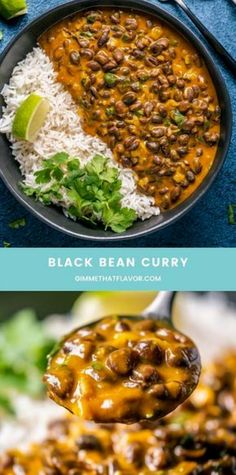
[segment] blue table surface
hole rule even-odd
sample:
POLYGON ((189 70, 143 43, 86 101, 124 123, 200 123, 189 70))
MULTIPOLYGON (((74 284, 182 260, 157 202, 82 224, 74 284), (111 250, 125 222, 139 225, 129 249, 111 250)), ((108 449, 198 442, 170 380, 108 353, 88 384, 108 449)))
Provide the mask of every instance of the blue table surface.
MULTIPOLYGON (((236 247, 236 226, 228 224, 227 208, 230 203, 236 203, 236 159, 235 155, 236 139, 236 131, 234 126, 233 135, 228 155, 222 171, 210 189, 192 210, 179 221, 165 229, 142 238, 133 240, 117 242, 116 247, 123 246, 130 247, 134 246, 149 247, 236 247)), ((0 213, 0 247, 5 240, 10 243, 12 247, 87 247, 98 246, 98 243, 76 239, 54 230, 34 217, 23 208, 8 191, 4 184, 0 180, 0 194, 1 198, 0 213), (10 229, 9 224, 13 219, 26 217, 26 226, 20 229, 10 229)), ((236 31, 236 7, 231 0, 185 0, 188 4, 204 23, 217 37, 236 59, 235 45, 236 31)), ((2 51, 9 41, 31 20, 51 8, 64 3, 60 0, 28 0, 29 11, 28 15, 7 23, 0 21, 0 30, 5 34, 0 44, 0 51, 2 51)), ((231 97, 234 117, 236 112, 236 80, 231 73, 227 70, 214 52, 211 53, 220 68, 225 79, 231 97)), ((163 6, 170 12, 181 19, 195 32, 197 31, 192 24, 176 5, 168 3, 163 6)), ((112 244, 107 242, 108 247, 112 244)))

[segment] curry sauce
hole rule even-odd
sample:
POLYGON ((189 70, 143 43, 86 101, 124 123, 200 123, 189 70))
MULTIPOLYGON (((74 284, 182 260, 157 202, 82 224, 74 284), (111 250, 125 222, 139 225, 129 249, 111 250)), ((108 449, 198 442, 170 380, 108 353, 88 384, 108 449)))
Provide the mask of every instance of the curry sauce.
POLYGON ((68 90, 78 106, 78 112, 85 132, 100 137, 111 149, 115 158, 123 167, 132 169, 137 177, 137 184, 140 191, 153 197, 162 211, 174 207, 192 194, 199 186, 208 173, 215 158, 220 131, 220 110, 214 85, 203 61, 193 46, 184 38, 156 17, 135 11, 104 8, 97 10, 83 12, 59 22, 40 37, 40 44, 53 63, 58 79, 68 90))
POLYGON ((102 320, 91 327, 87 327, 73 331, 62 343, 50 359, 45 378, 49 396, 58 404, 62 405, 70 411, 86 420, 92 420, 96 422, 116 422, 131 423, 146 419, 155 420, 172 411, 190 395, 197 385, 201 368, 198 350, 190 339, 170 327, 162 321, 128 319, 112 316, 102 320))
POLYGON ((71 416, 60 420, 55 420, 49 425, 46 439, 41 443, 30 447, 26 453, 16 449, 0 456, 0 475, 14 475, 18 474, 31 475, 149 475, 236 475, 236 353, 220 356, 220 360, 210 364, 204 370, 199 385, 191 397, 178 409, 171 415, 153 424, 137 424, 128 426, 120 425, 99 425, 81 421, 71 416))

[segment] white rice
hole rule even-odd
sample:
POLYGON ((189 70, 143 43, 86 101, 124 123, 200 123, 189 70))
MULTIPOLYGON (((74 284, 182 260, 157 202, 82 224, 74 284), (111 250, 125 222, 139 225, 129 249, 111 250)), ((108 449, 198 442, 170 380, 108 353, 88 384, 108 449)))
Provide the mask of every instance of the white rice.
MULTIPOLYGON (((76 105, 70 95, 57 80, 53 66, 49 59, 40 47, 36 47, 26 58, 17 65, 13 71, 9 84, 5 85, 1 93, 7 106, 3 108, 3 115, 0 121, 0 132, 7 134, 11 144, 13 155, 19 163, 21 172, 27 185, 35 187, 34 172, 41 168, 43 159, 46 159, 58 152, 66 152, 71 156, 79 158, 83 165, 97 153, 101 153, 110 158, 111 165, 119 168, 119 172, 122 183, 122 206, 134 209, 140 219, 144 220, 160 213, 159 208, 155 206, 153 198, 145 196, 137 191, 135 175, 131 170, 120 167, 115 160, 109 148, 99 139, 84 133, 81 126, 76 105), (50 110, 45 122, 33 144, 15 139, 11 134, 12 124, 17 108, 27 96, 34 92, 44 97, 50 102, 50 110)), ((68 204, 65 195, 61 203, 55 202, 66 208, 68 204)))

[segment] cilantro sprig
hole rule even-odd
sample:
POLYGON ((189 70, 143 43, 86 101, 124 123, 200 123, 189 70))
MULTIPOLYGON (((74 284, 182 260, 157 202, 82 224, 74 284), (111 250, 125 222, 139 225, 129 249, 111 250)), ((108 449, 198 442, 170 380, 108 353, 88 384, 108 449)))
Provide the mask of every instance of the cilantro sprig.
POLYGON ((122 196, 121 191, 121 183, 118 170, 114 167, 110 166, 107 158, 101 155, 96 155, 85 166, 81 166, 79 159, 71 157, 66 152, 62 152, 56 154, 49 159, 43 161, 43 168, 35 172, 35 177, 36 187, 30 187, 23 184, 23 190, 27 195, 35 198, 46 205, 62 201, 66 198, 69 203, 68 213, 71 218, 85 221, 95 226, 98 223, 103 223, 105 229, 111 228, 115 233, 121 233, 131 226, 137 218, 137 214, 134 210, 121 205, 122 196))
POLYGON ((11 318, 0 324, 0 417, 2 412, 11 414, 15 411, 12 402, 12 398, 15 393, 20 393, 29 395, 33 397, 39 397, 44 394, 45 388, 42 382, 42 377, 46 369, 47 363, 47 356, 55 344, 55 340, 47 335, 45 329, 32 310, 28 309, 23 309, 11 318))

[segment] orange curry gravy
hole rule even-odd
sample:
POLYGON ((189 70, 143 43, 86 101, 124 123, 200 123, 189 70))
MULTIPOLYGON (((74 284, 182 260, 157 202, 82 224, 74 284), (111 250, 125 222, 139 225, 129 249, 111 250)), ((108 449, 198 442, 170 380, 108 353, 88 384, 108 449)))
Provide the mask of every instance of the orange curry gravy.
POLYGON ((140 191, 154 197, 157 205, 163 210, 169 209, 187 198, 200 184, 208 172, 215 158, 220 129, 220 110, 215 89, 207 69, 194 48, 188 41, 157 18, 134 11, 103 8, 99 10, 87 11, 60 22, 47 31, 40 39, 40 44, 53 63, 58 79, 68 90, 77 104, 83 127, 86 133, 98 136, 110 146, 116 160, 124 166, 132 169, 137 175, 137 183, 140 191))
POLYGON ((197 385, 201 367, 199 353, 193 342, 187 337, 168 326, 162 321, 129 319, 114 316, 105 318, 91 327, 85 327, 74 331, 64 339, 59 349, 50 359, 45 378, 47 384, 49 396, 57 403, 65 407, 75 414, 86 420, 92 420, 96 422, 118 422, 129 423, 147 419, 155 420, 172 411, 190 395, 197 385))

